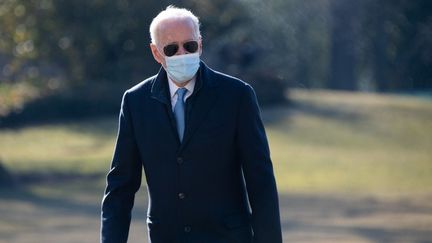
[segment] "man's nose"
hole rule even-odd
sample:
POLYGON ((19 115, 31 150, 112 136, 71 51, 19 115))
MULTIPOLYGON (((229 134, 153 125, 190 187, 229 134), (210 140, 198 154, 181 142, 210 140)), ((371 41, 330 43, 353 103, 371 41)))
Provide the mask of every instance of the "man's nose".
POLYGON ((176 55, 181 55, 189 53, 184 49, 183 44, 179 44, 179 47, 176 55))

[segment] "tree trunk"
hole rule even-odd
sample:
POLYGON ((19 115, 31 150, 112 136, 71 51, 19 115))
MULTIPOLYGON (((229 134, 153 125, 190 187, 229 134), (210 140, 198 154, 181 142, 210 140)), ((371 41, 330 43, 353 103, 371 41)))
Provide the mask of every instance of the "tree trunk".
POLYGON ((355 45, 356 23, 357 10, 355 1, 341 0, 332 0, 330 9, 332 18, 331 23, 331 31, 330 74, 328 83, 328 87, 332 89, 347 90, 357 90, 357 82, 355 72, 357 62, 356 61, 355 45))

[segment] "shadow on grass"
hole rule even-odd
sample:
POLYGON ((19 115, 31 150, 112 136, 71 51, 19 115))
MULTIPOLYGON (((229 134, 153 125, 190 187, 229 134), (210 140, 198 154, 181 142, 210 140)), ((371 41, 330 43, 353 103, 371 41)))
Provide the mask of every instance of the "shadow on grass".
POLYGON ((306 115, 338 121, 349 123, 360 123, 364 121, 367 117, 355 110, 339 109, 336 107, 317 105, 310 103, 304 102, 292 101, 288 104, 275 106, 273 107, 269 107, 262 112, 262 116, 264 123, 269 125, 276 124, 280 122, 285 125, 289 125, 289 119, 297 114, 301 113, 306 115))
MULTIPOLYGON (((358 241, 363 242, 428 242, 432 237, 432 205, 430 205, 431 195, 420 198, 382 198, 374 196, 358 196, 346 194, 311 194, 289 193, 280 195, 281 218, 285 242, 299 241, 326 242, 354 242, 358 241), (418 219, 422 219, 419 223, 418 219)), ((38 214, 25 216, 27 220, 37 222, 41 218, 58 217, 66 219, 82 215, 82 224, 86 224, 86 220, 92 219, 94 231, 98 230, 97 224, 100 214, 100 202, 102 198, 103 184, 99 182, 104 178, 98 178, 88 178, 72 179, 61 182, 50 182, 46 181, 36 186, 45 189, 39 191, 27 186, 23 186, 13 190, 0 190, 0 201, 16 203, 25 201, 33 205, 38 214)), ((133 217, 141 223, 145 223, 146 197, 143 186, 135 205, 133 217)), ((79 235, 79 224, 67 229, 79 235)), ((8 208, 8 213, 14 215, 19 213, 18 209, 8 208)), ((57 227, 67 227, 62 224, 57 227)))
POLYGON ((289 242, 309 239, 314 242, 326 242, 330 241, 347 242, 355 242, 361 239, 368 242, 428 242, 432 237, 432 205, 429 204, 430 196, 419 199, 400 198, 391 200, 372 197, 360 197, 352 195, 324 194, 319 194, 315 195, 309 194, 286 194, 280 196, 280 202, 283 228, 285 241, 289 242), (420 218, 424 220, 420 222, 416 221, 420 218))
POLYGON ((32 176, 20 178, 14 187, 10 188, 4 188, 0 189, 1 201, 22 201, 30 203, 36 207, 49 209, 66 215, 70 214, 74 215, 78 214, 93 215, 97 214, 100 210, 100 206, 96 204, 88 204, 75 199, 79 199, 75 195, 92 195, 99 194, 101 199, 104 191, 94 185, 97 181, 101 179, 100 175, 80 176, 70 175, 64 176, 60 179, 59 175, 55 175, 45 176, 42 180, 40 176, 32 175, 32 176), (42 192, 37 191, 42 188, 42 192), (78 187, 73 184, 78 184, 78 187))
MULTIPOLYGON (((6 188, 0 189, 0 242, 15 242, 19 243, 23 242, 31 242, 35 239, 39 242, 97 242, 99 238, 101 205, 101 201, 103 197, 104 183, 104 177, 89 176, 77 178, 64 178, 60 180, 55 180, 47 179, 19 184, 19 185, 13 188, 6 188)), ((145 212, 147 204, 143 186, 137 196, 137 204, 134 209, 133 223, 138 220, 140 232, 144 229, 142 225, 145 223, 145 212)))
MULTIPOLYGON (((0 188, 0 201, 23 201, 28 202, 38 207, 56 211, 62 214, 66 214, 77 215, 77 214, 99 216, 100 212, 100 204, 103 197, 105 186, 105 174, 98 173, 88 174, 59 173, 43 174, 36 174, 22 174, 17 178, 14 186, 7 188, 0 188)), ((143 185, 140 190, 140 194, 146 195, 143 191, 147 190, 143 185)), ((137 208, 141 208, 139 205, 137 208)))

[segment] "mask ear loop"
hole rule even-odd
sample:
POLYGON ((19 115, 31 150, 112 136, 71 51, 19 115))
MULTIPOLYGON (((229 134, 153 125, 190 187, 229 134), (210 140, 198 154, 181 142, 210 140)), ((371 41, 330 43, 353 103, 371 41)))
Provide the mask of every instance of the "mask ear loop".
POLYGON ((157 51, 158 49, 159 55, 160 53, 162 57, 163 55, 164 59, 166 56, 163 50, 161 51, 159 47, 158 46, 157 44, 156 46, 157 51))

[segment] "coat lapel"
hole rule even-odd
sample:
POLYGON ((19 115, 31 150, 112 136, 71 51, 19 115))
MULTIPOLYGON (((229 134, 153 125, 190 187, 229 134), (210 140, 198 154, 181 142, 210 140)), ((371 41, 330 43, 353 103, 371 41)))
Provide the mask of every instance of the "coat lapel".
POLYGON ((162 66, 156 76, 151 88, 151 97, 157 100, 166 105, 171 106, 170 100, 169 89, 167 82, 167 78, 166 73, 163 69, 162 66))
POLYGON ((202 61, 200 69, 197 77, 196 84, 193 95, 188 99, 185 134, 181 145, 180 150, 184 149, 184 148, 193 136, 194 133, 205 119, 206 116, 213 106, 218 97, 217 86, 217 82, 212 78, 211 71, 202 61))
MULTIPOLYGON (((217 99, 218 95, 217 88, 217 83, 212 76, 212 72, 202 61, 201 64, 192 96, 187 101, 187 109, 185 133, 182 144, 179 140, 178 141, 180 145, 179 151, 181 151, 187 144, 199 126, 203 121, 217 99)), ((165 70, 161 68, 153 83, 151 90, 151 97, 164 104, 171 124, 172 130, 177 138, 177 131, 175 119, 172 110, 168 84, 165 70)))
POLYGON ((173 112, 172 111, 171 101, 170 97, 168 84, 167 81, 167 77, 166 73, 162 67, 161 67, 155 79, 151 89, 151 97, 162 103, 164 105, 165 111, 169 120, 170 125, 172 131, 174 135, 177 139, 178 144, 180 144, 180 142, 178 138, 176 124, 173 112))

